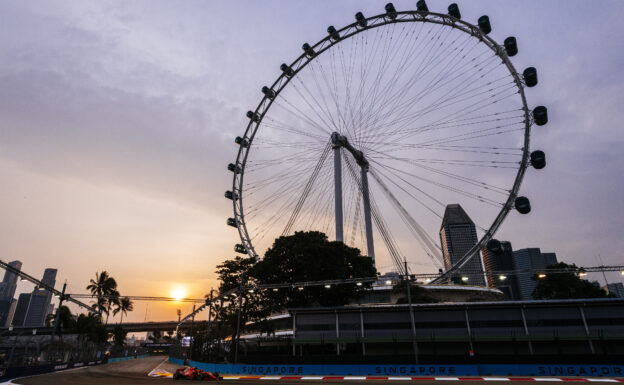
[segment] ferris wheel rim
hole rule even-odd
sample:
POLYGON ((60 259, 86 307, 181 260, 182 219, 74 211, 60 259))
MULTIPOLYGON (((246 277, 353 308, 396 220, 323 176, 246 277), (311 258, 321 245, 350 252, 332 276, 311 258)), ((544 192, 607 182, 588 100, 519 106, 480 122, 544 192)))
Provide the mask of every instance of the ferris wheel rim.
POLYGON ((287 67, 293 71, 289 77, 284 70, 268 89, 274 93, 272 97, 265 95, 252 113, 259 119, 250 119, 242 138, 248 141, 247 145, 241 145, 237 153, 236 166, 240 166, 240 173, 234 172, 232 185, 234 218, 241 242, 248 256, 255 259, 260 258, 255 250, 245 222, 243 200, 243 186, 246 163, 254 138, 263 119, 280 93, 299 72, 315 59, 335 45, 363 32, 391 24, 408 23, 432 23, 456 29, 477 39, 484 44, 502 60, 513 79, 520 95, 524 117, 524 137, 521 160, 512 187, 509 191, 509 196, 491 225, 475 245, 456 263, 441 276, 430 282, 431 284, 440 282, 444 278, 460 268, 474 256, 494 235, 508 214, 512 209, 529 162, 530 148, 530 137, 532 122, 524 90, 524 83, 522 77, 516 70, 503 47, 477 26, 463 20, 441 13, 414 10, 394 12, 394 17, 389 17, 389 13, 382 13, 365 19, 368 24, 364 27, 360 26, 357 21, 335 31, 341 36, 336 40, 329 35, 310 46, 315 53, 310 57, 305 51, 287 67))

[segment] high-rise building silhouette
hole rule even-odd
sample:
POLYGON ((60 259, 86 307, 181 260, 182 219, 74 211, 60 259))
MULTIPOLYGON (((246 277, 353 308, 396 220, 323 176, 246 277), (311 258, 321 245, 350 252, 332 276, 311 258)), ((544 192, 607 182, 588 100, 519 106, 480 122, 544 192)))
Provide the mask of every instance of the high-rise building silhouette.
POLYGON ((514 251, 513 252, 514 265, 517 271, 516 275, 518 280, 518 284, 520 293, 520 299, 525 300, 529 300, 533 299, 532 294, 537 285, 536 281, 532 279, 533 275, 546 268, 550 265, 557 264, 556 253, 542 253, 540 248, 527 248, 514 251))
MULTIPOLYGON (((44 325, 46 317, 50 312, 50 305, 52 297, 52 293, 42 288, 35 288, 31 294, 23 326, 29 326, 36 327, 44 325)), ((55 280, 57 272, 57 269, 46 268, 41 282, 51 287, 55 287, 55 280)))
MULTIPOLYGON (((6 271, 2 282, 0 282, 0 326, 9 326, 16 305, 14 297, 17 286, 18 277, 16 274, 6 271)), ((18 270, 20 270, 22 266, 22 262, 18 261, 13 261, 8 263, 8 265, 18 270)))
POLYGON ((624 284, 620 282, 616 283, 609 283, 601 288, 605 289, 604 290, 611 294, 615 295, 615 296, 620 298, 624 298, 624 284))
POLYGON ((31 293, 20 293, 18 299, 12 320, 11 319, 11 324, 15 326, 23 326, 24 322, 28 309, 30 303, 31 293))
MULTIPOLYGON (((440 237, 445 267, 447 270, 463 257, 478 241, 475 224, 459 204, 449 204, 446 207, 440 231, 440 237)), ((485 286, 485 281, 482 273, 483 267, 479 251, 451 278, 455 282, 462 282, 470 285, 485 286), (466 277, 467 281, 461 278, 466 277)))
POLYGON ((520 295, 517 277, 515 273, 514 256, 511 243, 506 241, 501 241, 501 250, 498 252, 491 251, 486 248, 482 249, 483 262, 485 268, 488 286, 496 288, 502 291, 509 299, 516 300, 520 299, 520 295))

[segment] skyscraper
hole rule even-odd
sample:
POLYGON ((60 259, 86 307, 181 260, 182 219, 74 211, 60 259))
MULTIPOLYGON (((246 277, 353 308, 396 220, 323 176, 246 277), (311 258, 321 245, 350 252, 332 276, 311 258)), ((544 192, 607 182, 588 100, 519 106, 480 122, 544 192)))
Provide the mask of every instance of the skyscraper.
MULTIPOLYGON (((49 313, 49 308, 52 297, 52 293, 42 288, 35 288, 31 294, 24 321, 23 326, 29 326, 36 327, 44 325, 46 317, 49 313)), ((57 269, 46 268, 41 282, 54 288, 57 269)))
POLYGON ((520 296, 522 300, 532 300, 532 294, 537 284, 531 277, 538 271, 544 269, 548 266, 557 263, 556 253, 542 253, 540 248, 527 248, 514 251, 513 256, 514 263, 517 273, 520 296))
MULTIPOLYGON (((15 292, 17 286, 17 282, 18 276, 6 270, 3 280, 0 284, 0 298, 14 298, 15 292)), ((22 266, 22 262, 16 260, 8 263, 8 265, 18 270, 20 270, 22 266)))
MULTIPOLYGON (((459 204, 449 204, 446 207, 440 231, 440 237, 445 267, 447 270, 463 257, 478 241, 475 224, 459 204)), ((477 273, 483 271, 483 267, 479 250, 451 279, 456 282, 462 282, 470 285, 485 286, 485 281, 482 273, 477 273), (460 281, 461 277, 467 277, 467 281, 462 280, 460 281)))
POLYGON ((15 326, 23 326, 30 302, 31 294, 29 293, 21 293, 18 298, 17 304, 15 310, 13 318, 10 323, 15 326))
MULTIPOLYGON (((6 271, 2 282, 0 282, 0 326, 9 326, 11 319, 11 314, 15 308, 15 301, 14 297, 17 286, 18 277, 16 274, 6 271)), ((10 267, 20 270, 23 264, 19 261, 8 262, 10 267)))
POLYGON ((620 298, 624 298, 624 284, 620 282, 618 283, 610 283, 602 287, 604 290, 620 298))
POLYGON ((485 268, 488 285, 490 287, 494 287, 502 291, 510 299, 516 300, 520 298, 517 275, 513 271, 515 271, 513 250, 510 242, 505 241, 501 241, 501 248, 500 252, 496 253, 484 248, 482 250, 483 261, 485 268), (510 272, 508 273, 499 273, 501 272, 510 272))

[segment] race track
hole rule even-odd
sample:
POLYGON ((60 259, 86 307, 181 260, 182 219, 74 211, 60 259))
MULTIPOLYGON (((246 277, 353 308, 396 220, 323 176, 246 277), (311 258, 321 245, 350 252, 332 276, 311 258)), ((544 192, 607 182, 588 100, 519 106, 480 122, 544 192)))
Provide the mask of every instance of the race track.
POLYGON ((69 370, 31 377, 17 379, 12 381, 13 384, 26 385, 112 385, 139 384, 152 384, 173 383, 172 377, 164 378, 149 377, 148 374, 159 365, 159 369, 163 369, 171 373, 180 367, 166 362, 167 357, 163 356, 154 356, 145 358, 125 361, 121 362, 69 370))
MULTIPOLYGON (((17 379, 9 383, 19 385, 122 385, 131 384, 173 384, 171 374, 180 366, 169 363, 164 355, 82 368, 17 379), (156 377, 148 375, 166 375, 167 371, 170 375, 166 377, 156 377)), ((238 375, 225 375, 221 384, 244 385, 264 385, 273 384, 288 385, 301 384, 320 385, 332 385, 359 384, 376 385, 397 383, 425 385, 440 385, 440 382, 467 385, 491 385, 514 384, 523 385, 533 382, 539 382, 543 385, 572 381, 593 382, 600 384, 624 382, 624 379, 595 378, 591 379, 569 378, 564 379, 558 378, 478 378, 454 377, 428 378, 392 377, 384 380, 359 378, 353 376, 341 377, 317 377, 309 376, 297 379, 273 378, 266 376, 262 378, 242 378, 238 375)), ((184 384, 188 381, 176 381, 175 384, 184 384)))

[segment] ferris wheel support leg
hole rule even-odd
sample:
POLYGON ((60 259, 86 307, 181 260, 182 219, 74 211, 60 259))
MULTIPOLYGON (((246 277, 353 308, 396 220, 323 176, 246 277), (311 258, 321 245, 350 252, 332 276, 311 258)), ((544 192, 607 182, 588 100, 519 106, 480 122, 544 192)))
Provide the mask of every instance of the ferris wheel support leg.
POLYGON ((335 221, 336 241, 343 242, 343 216, 342 193, 342 173, 341 150, 341 146, 337 145, 334 148, 334 173, 335 195, 335 221))
POLYGON ((373 267, 375 267, 375 257, 373 237, 370 205, 369 192, 368 181, 367 177, 368 167, 361 166, 361 173, 362 189, 364 209, 365 228, 366 232, 367 245, 368 255, 372 260, 373 267))

